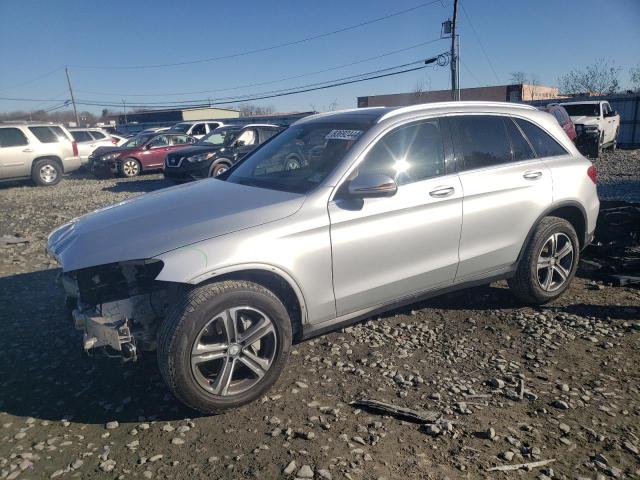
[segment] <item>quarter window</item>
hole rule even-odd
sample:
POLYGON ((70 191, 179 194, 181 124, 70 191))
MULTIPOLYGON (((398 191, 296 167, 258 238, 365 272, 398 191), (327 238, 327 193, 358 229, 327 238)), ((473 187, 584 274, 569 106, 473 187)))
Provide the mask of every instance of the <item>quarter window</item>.
POLYGON ((557 141, 539 127, 528 121, 520 119, 516 119, 517 123, 528 138, 538 157, 548 157, 565 155, 567 152, 557 141))
POLYGON ((43 126, 41 127, 29 127, 29 130, 37 137, 40 142, 45 143, 58 143, 58 138, 54 132, 48 127, 43 126))
POLYGON ((16 128, 0 128, 0 148, 9 147, 21 146, 28 145, 28 141, 24 134, 20 130, 16 128))
POLYGON ((377 173, 386 175, 394 179, 398 185, 408 184, 444 174, 445 169, 444 152, 439 120, 432 120, 404 126, 386 135, 370 150, 363 163, 358 169, 358 173, 377 173))
POLYGON ((99 140, 106 138, 104 134, 101 132, 95 131, 91 131, 90 133, 93 137, 94 139, 99 140))
POLYGON ((527 160, 535 158, 536 156, 531 146, 513 121, 505 118, 505 123, 511 143, 512 160, 515 162, 527 160))
POLYGON ((473 115, 475 116, 459 116, 451 118, 451 124, 453 128, 455 149, 458 156, 463 158, 463 170, 470 170, 508 163, 512 160, 511 147, 503 118, 499 116, 473 115))

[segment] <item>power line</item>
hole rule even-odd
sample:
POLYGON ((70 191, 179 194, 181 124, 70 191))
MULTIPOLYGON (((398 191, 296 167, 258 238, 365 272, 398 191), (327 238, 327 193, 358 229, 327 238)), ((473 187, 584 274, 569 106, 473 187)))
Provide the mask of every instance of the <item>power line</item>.
MULTIPOLYGON (((348 76, 330 80, 275 90, 266 91, 264 92, 223 97, 219 97, 217 101, 224 101, 228 100, 233 102, 244 101, 248 97, 259 95, 268 95, 280 93, 298 89, 318 86, 326 84, 355 79, 387 72, 418 64, 423 62, 423 60, 418 60, 412 62, 358 74, 348 76)), ((137 106, 155 106, 160 103, 164 106, 173 104, 176 105, 184 105, 192 103, 204 103, 210 101, 207 99, 193 99, 187 100, 185 99, 180 101, 154 102, 138 102, 134 104, 137 106)), ((94 103, 94 100, 89 101, 94 103)), ((86 102, 89 100, 82 100, 86 102)))
POLYGON ((319 70, 263 82, 253 83, 224 88, 186 92, 174 92, 154 94, 146 94, 138 93, 134 94, 118 93, 111 93, 91 91, 76 89, 77 92, 86 93, 94 95, 103 96, 132 97, 161 97, 202 94, 229 91, 272 84, 319 74, 328 72, 364 63, 407 51, 424 46, 443 40, 441 37, 423 42, 399 49, 387 52, 382 54, 319 70))
POLYGON ((39 80, 47 77, 63 69, 65 67, 60 66, 53 70, 27 81, 8 87, 4 87, 0 88, 0 91, 8 90, 13 89, 27 85, 28 85, 35 82, 39 80))
MULTIPOLYGON (((253 101, 279 97, 319 90, 331 88, 344 85, 362 82, 417 71, 426 68, 429 66, 425 64, 420 66, 402 70, 400 71, 392 72, 334 83, 320 86, 305 88, 301 88, 297 90, 267 95, 257 94, 253 97, 244 99, 243 101, 253 101)), ((186 108, 203 107, 236 103, 239 100, 224 100, 226 101, 206 102, 199 104, 190 104, 185 106, 186 108)), ((119 106, 117 103, 104 103, 79 101, 76 103, 84 105, 112 107, 119 106)), ((434 61, 445 54, 442 54, 424 62, 434 61)), ((130 107, 136 108, 141 107, 148 107, 148 105, 130 105, 130 107)), ((168 108, 177 108, 176 104, 171 106, 165 106, 168 108)), ((156 105, 156 108, 161 108, 161 105, 156 105)))
POLYGON ((479 36, 462 2, 460 2, 463 12, 469 23, 481 49, 489 65, 495 76, 498 83, 500 83, 500 79, 489 57, 479 36))
POLYGON ((300 44, 352 30, 356 29, 415 11, 440 2, 440 0, 431 0, 406 9, 395 12, 387 15, 363 22, 327 32, 314 35, 297 40, 255 49, 220 56, 188 61, 171 63, 124 66, 86 65, 71 65, 69 66, 75 68, 94 69, 102 69, 106 70, 115 69, 119 70, 136 69, 149 69, 171 67, 212 62, 244 56, 252 54, 264 52, 300 44))
POLYGON ((471 76, 474 80, 478 86, 482 86, 486 85, 485 83, 481 82, 480 81, 470 68, 467 66, 465 62, 460 59, 460 61, 462 65, 465 69, 471 76))

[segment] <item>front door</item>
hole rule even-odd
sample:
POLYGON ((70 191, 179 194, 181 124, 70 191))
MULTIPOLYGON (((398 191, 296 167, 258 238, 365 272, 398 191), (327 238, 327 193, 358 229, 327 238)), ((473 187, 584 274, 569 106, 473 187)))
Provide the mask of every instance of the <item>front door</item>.
POLYGON ((29 145, 28 140, 22 131, 17 128, 7 127, 5 128, 0 128, 0 178, 13 178, 26 176, 30 175, 31 161, 34 155, 34 150, 29 145))
POLYGON ((168 135, 157 135, 151 139, 140 156, 143 169, 151 169, 162 168, 166 154, 171 150, 171 143, 168 135))
POLYGON ((380 173, 395 179, 398 186, 396 194, 390 197, 357 199, 350 198, 344 192, 348 187, 346 183, 339 189, 334 200, 329 203, 333 265, 333 275, 337 314, 342 315, 392 302, 412 294, 449 285, 453 282, 458 264, 458 247, 462 218, 462 191, 458 174, 445 170, 450 151, 437 119, 421 121, 400 127, 384 135, 372 148, 350 178, 365 173, 380 173))

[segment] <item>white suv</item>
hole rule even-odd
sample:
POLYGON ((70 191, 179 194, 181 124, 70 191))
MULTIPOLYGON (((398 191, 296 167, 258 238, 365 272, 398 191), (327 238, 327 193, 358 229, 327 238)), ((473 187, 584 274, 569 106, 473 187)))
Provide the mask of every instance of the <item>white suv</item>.
POLYGON ((199 139, 219 127, 224 126, 223 122, 219 121, 189 121, 187 122, 181 122, 172 126, 168 131, 174 133, 183 133, 199 139))
POLYGON ((93 151, 99 147, 113 147, 118 142, 114 142, 111 136, 105 131, 98 128, 72 128, 68 130, 78 145, 79 155, 83 165, 87 163, 89 157, 93 151))
POLYGON ((0 180, 31 178, 37 185, 50 186, 59 183, 63 174, 73 171, 79 168, 81 164, 77 145, 68 130, 63 125, 48 123, 18 122, 0 123, 0 180))

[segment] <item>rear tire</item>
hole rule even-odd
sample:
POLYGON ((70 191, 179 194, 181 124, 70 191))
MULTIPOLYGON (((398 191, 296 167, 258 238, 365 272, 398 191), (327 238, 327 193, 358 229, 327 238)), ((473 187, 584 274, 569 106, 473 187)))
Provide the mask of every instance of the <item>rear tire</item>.
POLYGON ((230 280, 201 286, 191 290, 163 321, 158 334, 158 360, 161 373, 171 392, 185 405, 206 414, 213 414, 251 402, 263 395, 276 382, 285 366, 291 348, 292 334, 291 321, 283 304, 271 291, 260 285, 247 281, 234 281, 230 280))
POLYGON ((57 184, 62 180, 63 172, 61 165, 55 160, 46 158, 44 159, 40 159, 34 162, 32 166, 32 174, 31 176, 34 183, 39 186, 52 186, 57 184))
POLYGON ((558 217, 545 217, 537 226, 532 237, 527 245, 515 275, 508 282, 510 288, 515 296, 529 304, 543 304, 560 297, 569 286, 575 274, 578 265, 580 245, 574 227, 567 221, 558 217))

